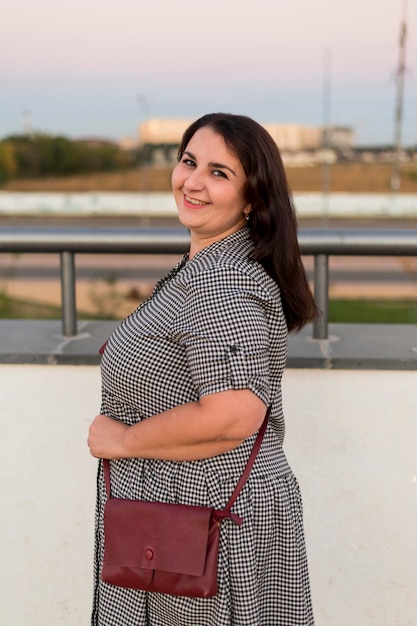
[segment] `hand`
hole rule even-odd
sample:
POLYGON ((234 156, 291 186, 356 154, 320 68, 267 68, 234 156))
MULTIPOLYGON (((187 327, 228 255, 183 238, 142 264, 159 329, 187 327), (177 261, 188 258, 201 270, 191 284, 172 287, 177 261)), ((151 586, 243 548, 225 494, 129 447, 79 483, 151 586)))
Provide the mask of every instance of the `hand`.
POLYGON ((101 414, 96 416, 89 428, 89 434, 87 442, 92 456, 99 458, 114 459, 125 458, 124 449, 124 437, 128 426, 109 417, 101 414))

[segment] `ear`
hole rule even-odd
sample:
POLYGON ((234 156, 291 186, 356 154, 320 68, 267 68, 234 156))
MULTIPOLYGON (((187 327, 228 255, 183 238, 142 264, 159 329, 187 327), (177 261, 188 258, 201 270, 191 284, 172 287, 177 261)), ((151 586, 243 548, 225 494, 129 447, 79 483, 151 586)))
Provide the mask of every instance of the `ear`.
POLYGON ((246 220, 249 220, 250 213, 252 212, 252 207, 249 203, 248 206, 247 204, 243 210, 243 213, 245 217, 246 220))

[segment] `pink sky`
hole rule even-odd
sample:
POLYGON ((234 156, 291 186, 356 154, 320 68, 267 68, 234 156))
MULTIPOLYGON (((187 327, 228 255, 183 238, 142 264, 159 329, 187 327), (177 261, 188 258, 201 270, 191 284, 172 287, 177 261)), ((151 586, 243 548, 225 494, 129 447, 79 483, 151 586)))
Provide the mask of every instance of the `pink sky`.
MULTIPOLYGON (((251 115, 260 121, 297 122, 316 125, 322 123, 323 61, 325 48, 331 53, 332 122, 354 126, 361 142, 392 142, 395 89, 394 77, 398 61, 398 39, 405 3, 400 0, 290 0, 212 0, 205 2, 184 0, 3 0, 0 29, 0 79, 3 83, 3 112, 0 118, 0 136, 20 130, 22 111, 30 111, 33 126, 48 132, 60 132, 74 135, 93 134, 118 136, 135 133, 137 125, 143 116, 194 117, 210 110, 226 109, 251 115)), ((406 86, 404 108, 404 131, 410 143, 417 143, 417 0, 408 0, 406 7, 408 25, 406 86)))

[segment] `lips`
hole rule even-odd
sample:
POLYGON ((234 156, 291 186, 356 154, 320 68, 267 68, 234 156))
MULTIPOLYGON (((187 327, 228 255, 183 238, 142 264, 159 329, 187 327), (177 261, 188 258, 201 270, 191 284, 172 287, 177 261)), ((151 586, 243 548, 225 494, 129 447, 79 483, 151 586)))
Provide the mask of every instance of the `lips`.
POLYGON ((192 198, 184 194, 184 202, 185 206, 193 208, 197 208, 205 206, 210 203, 193 198, 192 198))

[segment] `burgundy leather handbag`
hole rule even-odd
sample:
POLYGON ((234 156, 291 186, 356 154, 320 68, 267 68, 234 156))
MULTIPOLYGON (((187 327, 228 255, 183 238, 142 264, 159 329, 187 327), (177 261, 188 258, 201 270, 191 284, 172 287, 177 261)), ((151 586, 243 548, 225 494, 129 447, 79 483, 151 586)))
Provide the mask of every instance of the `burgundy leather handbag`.
POLYGON ((101 576, 103 581, 116 586, 190 597, 210 597, 217 594, 217 573, 220 527, 223 519, 228 518, 241 525, 243 520, 230 511, 248 477, 262 442, 270 414, 269 407, 245 468, 231 497, 223 510, 216 510, 207 507, 111 498, 110 493, 110 465, 108 460, 103 460, 105 481, 108 499, 105 506, 104 518, 105 550, 101 576))

